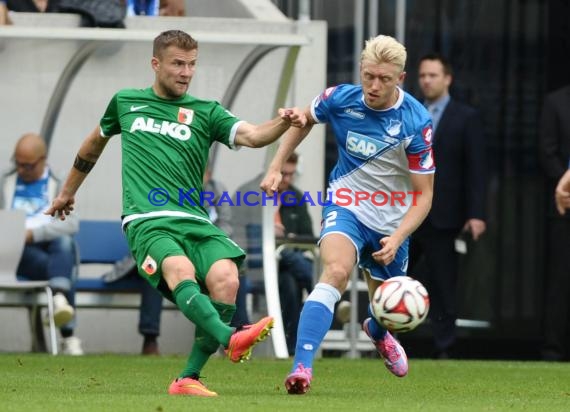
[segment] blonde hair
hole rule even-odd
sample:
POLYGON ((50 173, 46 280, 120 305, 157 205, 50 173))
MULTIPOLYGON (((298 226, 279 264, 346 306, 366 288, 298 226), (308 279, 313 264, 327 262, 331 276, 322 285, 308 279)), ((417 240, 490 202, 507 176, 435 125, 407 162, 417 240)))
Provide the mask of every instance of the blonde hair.
POLYGON ((379 35, 366 41, 365 46, 361 54, 361 62, 364 60, 369 60, 375 62, 376 64, 385 63, 391 63, 399 67, 403 72, 406 63, 407 53, 405 47, 394 38, 386 35, 379 35))

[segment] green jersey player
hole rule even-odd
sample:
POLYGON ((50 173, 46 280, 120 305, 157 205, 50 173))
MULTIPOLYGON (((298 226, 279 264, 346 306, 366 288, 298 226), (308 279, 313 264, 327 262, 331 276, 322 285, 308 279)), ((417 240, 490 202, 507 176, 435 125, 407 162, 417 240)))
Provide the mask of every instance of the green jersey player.
POLYGON ((99 124, 81 145, 70 173, 60 193, 46 213, 63 219, 73 210, 75 194, 103 151, 111 136, 121 134, 122 157, 123 225, 131 251, 141 274, 167 298, 174 302, 187 318, 196 325, 195 340, 186 367, 170 386, 168 393, 210 397, 218 394, 207 389, 199 379, 200 373, 210 356, 223 344, 228 357, 236 363, 248 359, 254 344, 265 338, 273 324, 271 316, 237 330, 228 326, 235 310, 235 299, 238 287, 238 266, 244 258, 244 251, 209 221, 207 211, 201 206, 200 195, 210 147, 216 140, 231 148, 238 146, 263 147, 278 139, 290 126, 303 128, 307 117, 297 108, 279 109, 279 116, 260 125, 254 125, 238 119, 216 102, 201 100, 186 94, 197 65, 198 44, 189 34, 176 30, 168 30, 155 37, 151 65, 155 75, 153 86, 143 90, 121 90, 113 96, 99 124))

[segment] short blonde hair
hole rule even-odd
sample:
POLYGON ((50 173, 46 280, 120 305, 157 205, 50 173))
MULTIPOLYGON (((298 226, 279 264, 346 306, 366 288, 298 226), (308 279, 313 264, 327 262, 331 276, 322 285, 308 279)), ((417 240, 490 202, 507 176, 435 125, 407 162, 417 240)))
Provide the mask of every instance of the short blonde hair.
POLYGON ((163 53, 168 47, 173 46, 177 47, 185 51, 198 50, 198 42, 188 34, 180 30, 168 30, 161 33, 154 39, 153 46, 153 56, 160 59, 163 53))
POLYGON ((365 46, 361 54, 361 62, 364 60, 369 60, 375 62, 376 64, 385 63, 391 63, 399 67, 403 72, 406 63, 407 55, 405 47, 394 38, 386 35, 379 35, 366 41, 365 46))

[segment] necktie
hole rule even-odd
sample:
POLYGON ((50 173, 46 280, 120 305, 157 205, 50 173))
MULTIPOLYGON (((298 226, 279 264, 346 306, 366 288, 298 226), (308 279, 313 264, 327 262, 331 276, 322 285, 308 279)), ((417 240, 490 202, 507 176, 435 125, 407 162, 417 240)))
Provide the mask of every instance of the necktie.
POLYGON ((428 106, 428 110, 430 113, 432 119, 433 131, 434 133, 436 129, 439 122, 440 117, 439 114, 439 107, 438 107, 434 105, 430 105, 432 106, 428 106))

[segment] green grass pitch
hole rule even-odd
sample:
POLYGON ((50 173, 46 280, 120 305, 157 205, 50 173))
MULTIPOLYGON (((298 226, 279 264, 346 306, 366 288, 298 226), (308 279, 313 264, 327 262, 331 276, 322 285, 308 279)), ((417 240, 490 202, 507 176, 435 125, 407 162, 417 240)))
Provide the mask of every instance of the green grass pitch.
POLYGON ((216 398, 200 398, 166 395, 167 387, 185 363, 185 358, 178 356, 146 357, 130 355, 95 355, 75 358, 40 354, 0 354, 0 408, 3 412, 18 411, 70 411, 170 412, 175 411, 241 412, 246 411, 317 411, 321 412, 338 411, 360 412, 371 411, 570 411, 570 363, 482 361, 449 361, 411 360, 409 376, 399 379, 389 374, 379 359, 318 359, 315 364, 315 374, 311 391, 303 396, 286 395, 283 385, 283 380, 290 367, 290 361, 255 358, 243 364, 234 364, 223 358, 212 358, 203 372, 205 384, 220 395, 216 398))

